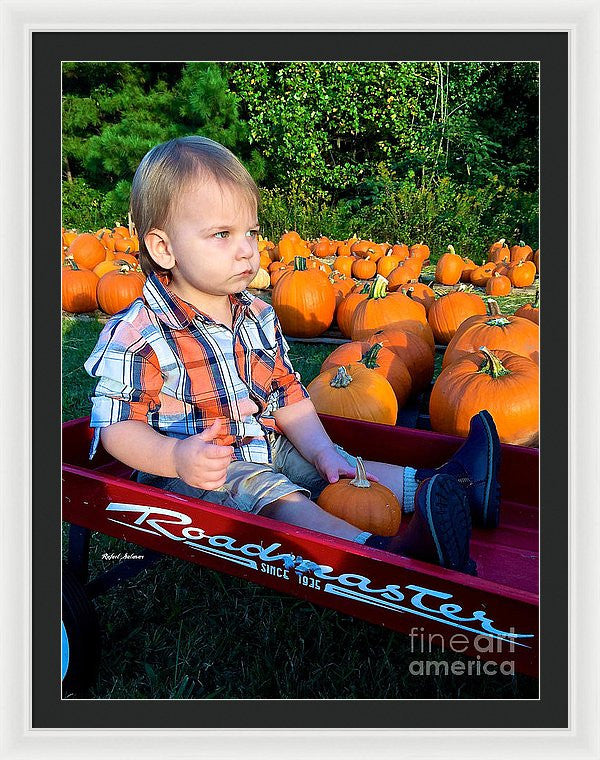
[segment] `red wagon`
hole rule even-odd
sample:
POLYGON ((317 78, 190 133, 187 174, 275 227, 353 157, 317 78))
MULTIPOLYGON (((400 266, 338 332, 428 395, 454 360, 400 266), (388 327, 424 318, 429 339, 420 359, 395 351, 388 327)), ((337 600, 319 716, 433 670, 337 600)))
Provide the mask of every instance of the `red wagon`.
MULTIPOLYGON (((503 444, 500 477, 502 489, 501 525, 493 531, 473 529, 471 556, 477 561, 477 578, 261 517, 129 481, 131 471, 100 448, 91 463, 87 457, 92 434, 87 417, 63 424, 63 519, 72 525, 67 575, 85 583, 86 595, 93 596, 142 567, 138 561, 113 568, 106 577, 87 581, 87 553, 90 531, 97 531, 144 547, 147 558, 168 554, 204 565, 410 635, 421 652, 423 643, 462 642, 459 651, 472 657, 478 668, 490 661, 513 661, 515 670, 537 677, 539 642, 538 589, 539 481, 538 450, 503 444)), ((419 467, 440 465, 461 445, 462 439, 427 431, 362 422, 322 415, 321 420, 333 440, 362 458, 419 467)), ((404 516, 402 525, 405 529, 410 519, 404 516)))

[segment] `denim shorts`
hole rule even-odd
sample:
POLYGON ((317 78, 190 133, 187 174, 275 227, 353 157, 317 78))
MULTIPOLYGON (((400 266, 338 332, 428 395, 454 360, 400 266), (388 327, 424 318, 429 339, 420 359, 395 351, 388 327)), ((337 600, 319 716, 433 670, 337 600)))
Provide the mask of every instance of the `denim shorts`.
MULTIPOLYGON (((293 492, 301 492, 314 501, 328 484, 311 463, 306 460, 289 441, 285 436, 280 435, 275 438, 272 448, 272 464, 260 464, 236 460, 232 461, 227 470, 226 481, 218 490, 204 490, 189 485, 181 479, 158 476, 142 472, 137 472, 134 479, 140 483, 234 508, 240 511, 257 514, 267 505, 293 492)), ((336 448, 352 467, 356 467, 356 459, 337 444, 336 448)))

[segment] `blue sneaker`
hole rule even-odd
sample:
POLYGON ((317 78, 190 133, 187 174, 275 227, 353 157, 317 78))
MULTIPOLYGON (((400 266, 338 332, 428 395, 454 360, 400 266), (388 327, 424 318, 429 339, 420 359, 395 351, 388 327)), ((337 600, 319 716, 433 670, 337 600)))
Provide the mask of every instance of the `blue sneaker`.
POLYGON ((466 490, 470 506, 473 525, 490 529, 498 527, 500 512, 500 485, 498 479, 501 452, 499 439, 493 418, 487 410, 483 410, 471 418, 469 434, 464 443, 447 463, 436 469, 418 468, 415 476, 418 482, 430 478, 435 474, 445 474, 453 476, 466 490))
POLYGON ((467 496, 464 488, 450 475, 437 474, 420 484, 415 495, 415 512, 406 531, 399 535, 391 537, 372 536, 367 539, 365 545, 439 565, 446 568, 470 574, 476 576, 476 563, 469 556, 469 546, 471 531, 471 519, 467 496))

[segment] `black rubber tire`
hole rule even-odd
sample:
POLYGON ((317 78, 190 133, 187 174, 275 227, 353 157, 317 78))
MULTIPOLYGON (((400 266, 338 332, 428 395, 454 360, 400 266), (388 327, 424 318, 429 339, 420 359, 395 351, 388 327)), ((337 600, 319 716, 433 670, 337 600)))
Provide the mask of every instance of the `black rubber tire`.
POLYGON ((100 629, 95 609, 85 590, 83 585, 69 568, 63 564, 62 577, 62 618, 69 644, 69 659, 68 668, 62 683, 62 692, 63 698, 71 696, 84 696, 97 677, 100 658, 100 629))

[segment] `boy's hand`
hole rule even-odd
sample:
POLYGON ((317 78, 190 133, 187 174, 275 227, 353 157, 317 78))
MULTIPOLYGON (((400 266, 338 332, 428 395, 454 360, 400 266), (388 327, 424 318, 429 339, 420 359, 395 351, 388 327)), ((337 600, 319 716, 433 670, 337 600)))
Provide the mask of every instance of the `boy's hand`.
POLYGON ((201 433, 182 439, 177 440, 173 450, 173 458, 175 469, 179 477, 191 486, 205 490, 215 490, 225 483, 227 469, 232 459, 233 447, 220 445, 213 441, 219 436, 222 423, 221 419, 217 419, 212 425, 201 433))
MULTIPOLYGON (((334 446, 327 446, 320 450, 315 456, 313 463, 315 467, 324 479, 331 483, 335 483, 342 477, 354 478, 356 474, 356 470, 337 450, 334 446)), ((367 471, 367 478, 378 483, 378 479, 367 471)))

